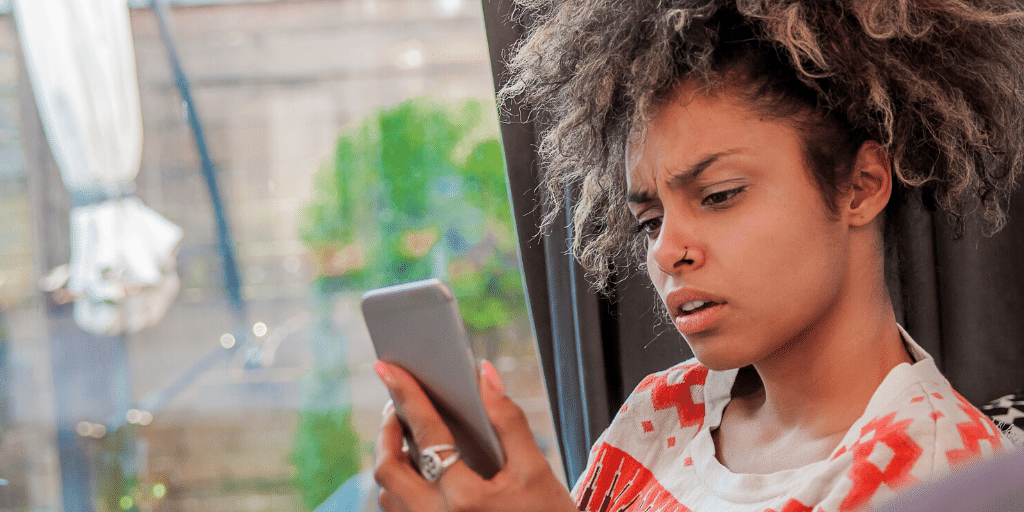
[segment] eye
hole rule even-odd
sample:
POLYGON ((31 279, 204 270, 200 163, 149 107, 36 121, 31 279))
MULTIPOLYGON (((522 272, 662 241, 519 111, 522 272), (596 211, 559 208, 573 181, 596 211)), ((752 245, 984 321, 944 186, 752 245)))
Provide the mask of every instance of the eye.
POLYGON ((654 217, 647 220, 638 222, 637 226, 634 228, 634 232, 638 234, 643 233, 650 237, 655 236, 661 226, 662 221, 661 217, 654 217))
POLYGON ((728 202, 747 187, 739 187, 737 188, 721 191, 710 194, 701 201, 702 206, 707 206, 713 208, 722 208, 726 206, 728 202))

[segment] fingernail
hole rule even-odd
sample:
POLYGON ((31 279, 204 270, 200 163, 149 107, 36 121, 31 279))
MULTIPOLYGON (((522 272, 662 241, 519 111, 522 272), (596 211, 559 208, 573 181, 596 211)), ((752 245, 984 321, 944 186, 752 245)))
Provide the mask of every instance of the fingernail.
POLYGON ((379 377, 384 384, 388 387, 391 388, 394 382, 393 376, 390 370, 387 365, 384 361, 379 360, 374 363, 374 368, 379 377))
POLYGON ((388 400, 385 405, 382 411, 382 416, 387 416, 394 408, 394 404, 393 400, 388 400))
POLYGON ((493 390, 498 393, 504 395, 505 393, 505 387, 499 374, 494 366, 489 361, 484 360, 481 365, 481 371, 486 380, 493 390))

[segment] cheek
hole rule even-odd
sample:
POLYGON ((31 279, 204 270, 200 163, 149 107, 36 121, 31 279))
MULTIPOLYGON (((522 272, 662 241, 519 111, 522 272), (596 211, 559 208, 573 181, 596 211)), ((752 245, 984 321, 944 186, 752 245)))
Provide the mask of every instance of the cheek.
POLYGON ((732 270, 733 284, 748 290, 747 297, 759 304, 772 304, 773 314, 777 314, 780 301, 792 304, 812 300, 814 296, 821 293, 835 274, 841 239, 836 236, 836 228, 811 208, 778 208, 769 213, 751 216, 736 226, 731 235, 722 239, 723 257, 730 260, 726 266, 732 270))

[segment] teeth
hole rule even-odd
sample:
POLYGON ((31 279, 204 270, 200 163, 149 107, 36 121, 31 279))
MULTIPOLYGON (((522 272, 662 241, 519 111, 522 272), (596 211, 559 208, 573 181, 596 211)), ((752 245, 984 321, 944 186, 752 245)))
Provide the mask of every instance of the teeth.
POLYGON ((684 312, 690 312, 696 309, 701 307, 706 304, 706 301, 701 300, 697 300, 686 303, 681 307, 684 312))

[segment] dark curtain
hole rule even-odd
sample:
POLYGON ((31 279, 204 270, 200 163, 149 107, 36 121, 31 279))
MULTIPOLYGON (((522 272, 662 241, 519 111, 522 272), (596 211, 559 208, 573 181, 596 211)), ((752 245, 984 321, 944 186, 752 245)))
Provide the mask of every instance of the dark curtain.
MULTIPOLYGON (((539 233, 538 226, 542 213, 537 190, 540 163, 536 151, 538 130, 529 111, 513 104, 502 106, 502 133, 509 185, 531 318, 568 480, 572 484, 584 468, 587 452, 627 396, 643 377, 693 356, 680 334, 656 312, 657 297, 645 274, 626 275, 608 298, 594 294, 568 250, 571 234, 562 211, 560 223, 549 232, 539 233)), ((977 405, 1024 387, 1024 221, 1024 194, 1018 193, 1012 202, 1010 223, 995 237, 984 237, 978 223, 968 222, 963 238, 954 240, 954 226, 945 215, 926 208, 918 196, 911 195, 896 211, 898 231, 890 240, 887 258, 887 278, 898 320, 917 341, 932 354, 956 390, 977 405)), ((504 60, 524 29, 511 20, 512 0, 482 0, 496 90, 506 79, 504 60)))
POLYGON ((1010 219, 1005 228, 993 236, 983 236, 980 221, 968 219, 963 237, 954 238, 955 225, 948 215, 924 207, 919 199, 912 198, 901 206, 897 232, 887 259, 889 270, 888 281, 898 319, 915 340, 931 353, 953 387, 972 403, 979 405, 1024 387, 1024 218, 1024 194, 1019 189, 1010 200, 1010 219))

